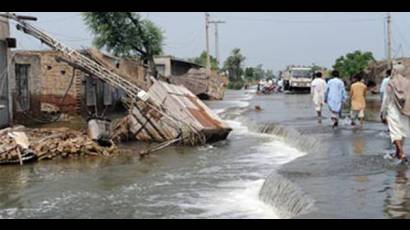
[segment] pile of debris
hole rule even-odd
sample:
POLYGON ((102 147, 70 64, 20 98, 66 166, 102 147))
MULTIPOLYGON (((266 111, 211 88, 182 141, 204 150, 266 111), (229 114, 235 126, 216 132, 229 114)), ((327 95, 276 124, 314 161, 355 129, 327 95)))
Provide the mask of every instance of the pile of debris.
POLYGON ((21 164, 25 162, 32 161, 57 158, 63 158, 89 155, 94 156, 108 156, 117 152, 118 150, 115 144, 113 143, 108 147, 102 147, 92 140, 84 133, 66 128, 44 129, 27 129, 21 126, 16 128, 9 128, 0 130, 0 140, 3 140, 0 144, 0 164, 21 164), (21 144, 15 134, 19 134, 24 139, 26 139, 27 144, 21 144))

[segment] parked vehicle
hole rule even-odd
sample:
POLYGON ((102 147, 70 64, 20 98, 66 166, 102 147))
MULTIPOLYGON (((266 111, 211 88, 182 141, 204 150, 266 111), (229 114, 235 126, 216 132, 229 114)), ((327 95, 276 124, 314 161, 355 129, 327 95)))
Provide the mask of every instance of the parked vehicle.
POLYGON ((282 72, 283 86, 284 90, 287 91, 309 91, 311 86, 311 84, 313 77, 313 71, 311 67, 289 66, 288 66, 286 70, 282 72))

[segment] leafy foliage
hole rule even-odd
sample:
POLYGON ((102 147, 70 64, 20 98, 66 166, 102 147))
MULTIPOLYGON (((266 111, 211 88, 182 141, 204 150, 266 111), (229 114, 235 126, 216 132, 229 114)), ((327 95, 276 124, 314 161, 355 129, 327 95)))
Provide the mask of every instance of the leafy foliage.
POLYGON ((244 75, 245 79, 249 81, 250 81, 254 80, 254 76, 255 68, 253 67, 247 67, 246 69, 245 67, 244 75))
POLYGON ((270 78, 271 79, 275 78, 275 75, 274 75, 272 70, 266 70, 265 73, 266 78, 270 78))
MULTIPOLYGON (((195 63, 202 66, 206 67, 207 63, 207 56, 206 51, 203 51, 199 57, 189 58, 188 57, 188 61, 195 63)), ((218 64, 218 60, 217 62, 216 58, 211 55, 210 54, 211 69, 213 70, 217 70, 219 69, 218 64)))
POLYGON ((94 35, 94 45, 98 48, 103 48, 117 56, 124 57, 139 57, 149 63, 154 72, 156 72, 152 57, 155 55, 161 54, 164 37, 163 36, 163 31, 147 19, 141 19, 140 15, 134 12, 86 12, 82 13, 85 23, 94 35))
POLYGON ((248 81, 258 81, 265 78, 270 79, 274 78, 275 77, 272 70, 264 70, 261 64, 260 64, 255 67, 249 67, 245 68, 244 75, 245 79, 248 81))
POLYGON ((245 57, 240 53, 240 49, 238 48, 234 48, 236 49, 233 49, 230 56, 225 60, 224 65, 224 70, 228 70, 228 74, 229 80, 234 82, 239 81, 243 81, 242 77, 243 73, 242 65, 245 59, 245 57))
POLYGON ((347 79, 353 76, 362 71, 367 67, 370 62, 375 60, 372 53, 370 52, 366 52, 362 53, 361 51, 354 51, 356 52, 346 54, 345 56, 342 56, 338 58, 333 66, 333 68, 339 72, 341 77, 345 79, 347 79))
POLYGON ((243 88, 245 84, 245 82, 243 81, 237 81, 235 82, 229 82, 227 87, 230 89, 239 90, 243 88))

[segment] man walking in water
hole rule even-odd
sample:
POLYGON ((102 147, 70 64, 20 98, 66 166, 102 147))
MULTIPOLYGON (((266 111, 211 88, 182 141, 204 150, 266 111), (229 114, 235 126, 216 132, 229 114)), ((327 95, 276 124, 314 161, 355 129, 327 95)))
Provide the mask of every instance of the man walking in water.
POLYGON ((342 106, 344 102, 346 99, 346 92, 344 83, 339 77, 339 72, 335 70, 332 73, 332 79, 328 81, 326 89, 325 97, 325 101, 328 105, 329 109, 331 113, 331 118, 333 122, 333 128, 337 127, 338 125, 339 117, 342 110, 342 106))
POLYGON ((384 93, 386 89, 388 82, 389 81, 391 76, 391 71, 392 73, 391 69, 387 69, 389 70, 386 70, 386 76, 383 80, 380 86, 380 90, 379 90, 381 98, 381 101, 383 101, 384 93))
POLYGON ((325 100, 326 82, 322 77, 322 73, 321 72, 317 72, 316 74, 315 72, 315 79, 312 81, 311 86, 311 93, 313 102, 315 106, 315 110, 317 113, 318 119, 318 123, 320 124, 322 120, 322 108, 324 104, 325 100))
POLYGON ((407 162, 407 158, 404 149, 404 142, 407 135, 409 131, 410 125, 410 105, 409 101, 410 97, 410 91, 408 90, 410 86, 410 76, 405 76, 404 73, 405 67, 401 62, 393 64, 392 76, 388 83, 385 91, 382 105, 381 110, 381 119, 383 123, 388 125, 390 133, 391 141, 395 145, 396 149, 396 157, 402 162, 407 162))
POLYGON ((367 87, 362 81, 362 73, 358 73, 355 77, 356 82, 352 84, 350 89, 351 107, 351 125, 354 126, 356 125, 355 121, 358 117, 360 121, 360 127, 363 127, 364 123, 364 118, 365 114, 364 113, 366 105, 366 101, 365 99, 366 95, 367 87))

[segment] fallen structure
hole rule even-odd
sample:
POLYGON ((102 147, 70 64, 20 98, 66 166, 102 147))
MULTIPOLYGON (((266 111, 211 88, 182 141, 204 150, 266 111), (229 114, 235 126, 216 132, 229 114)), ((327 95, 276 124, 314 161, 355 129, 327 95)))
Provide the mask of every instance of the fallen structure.
POLYGON ((147 92, 148 97, 152 99, 156 106, 162 108, 166 111, 171 111, 176 120, 176 123, 170 123, 157 117, 159 114, 145 112, 149 108, 143 104, 138 105, 130 111, 130 115, 124 118, 114 129, 113 137, 115 140, 128 139, 134 137, 138 140, 161 142, 171 141, 176 139, 185 140, 187 144, 194 145, 197 140, 194 138, 204 138, 199 142, 211 142, 225 139, 232 129, 225 125, 225 123, 214 113, 197 97, 191 92, 184 87, 170 84, 152 79, 154 83, 147 92), (195 132, 192 139, 188 136, 183 135, 188 132, 183 130, 189 127, 195 132))
POLYGON ((200 98, 206 100, 219 100, 223 99, 225 90, 224 83, 220 76, 216 74, 208 76, 205 68, 196 69, 192 68, 187 73, 180 76, 175 76, 173 75, 169 77, 172 83, 178 85, 182 85, 189 89, 193 93, 200 98))
POLYGON ((28 162, 43 160, 47 160, 55 158, 64 158, 82 156, 88 155, 93 156, 108 156, 112 154, 117 153, 118 149, 114 143, 109 146, 104 147, 99 145, 85 134, 81 132, 68 129, 69 128, 49 129, 30 129, 20 126, 13 128, 7 128, 0 131, 0 140, 3 140, 0 144, 0 165, 9 164, 22 164, 28 162))
MULTIPOLYGON (((156 113, 155 111, 149 112, 150 108, 140 101, 133 107, 130 104, 130 115, 121 120, 114 128, 112 138, 117 141, 134 139, 142 141, 167 142, 185 141, 185 144, 195 145, 195 143, 210 142, 221 140, 226 138, 231 129, 196 96, 195 93, 181 85, 171 84, 151 78, 146 80, 139 78, 135 78, 130 71, 125 71, 124 68, 118 68, 118 65, 96 49, 88 49, 85 52, 89 58, 108 69, 122 78, 127 80, 147 91, 146 96, 156 108, 160 108, 173 116, 172 121, 166 120, 161 120, 161 114, 156 113), (186 132, 191 132, 191 137, 181 134, 186 132)), ((120 66, 132 66, 136 64, 131 61, 121 60, 120 66)), ((74 66, 76 64, 70 63, 74 66)))
POLYGON ((105 62, 95 54, 90 58, 71 48, 66 46, 53 38, 24 21, 24 18, 8 13, 6 17, 13 20, 17 23, 17 29, 22 31, 38 39, 53 49, 60 52, 62 57, 60 61, 64 61, 75 68, 102 80, 111 86, 122 89, 127 94, 127 98, 123 100, 129 109, 129 115, 121 121, 114 131, 114 137, 119 136, 124 133, 132 134, 137 140, 159 142, 166 145, 172 143, 177 143, 189 145, 198 145, 207 142, 225 139, 231 130, 227 125, 193 94, 188 90, 182 86, 176 86, 150 78, 152 85, 147 91, 134 82, 127 76, 110 66, 109 62, 105 62), (94 59, 100 59, 98 62, 94 59))

